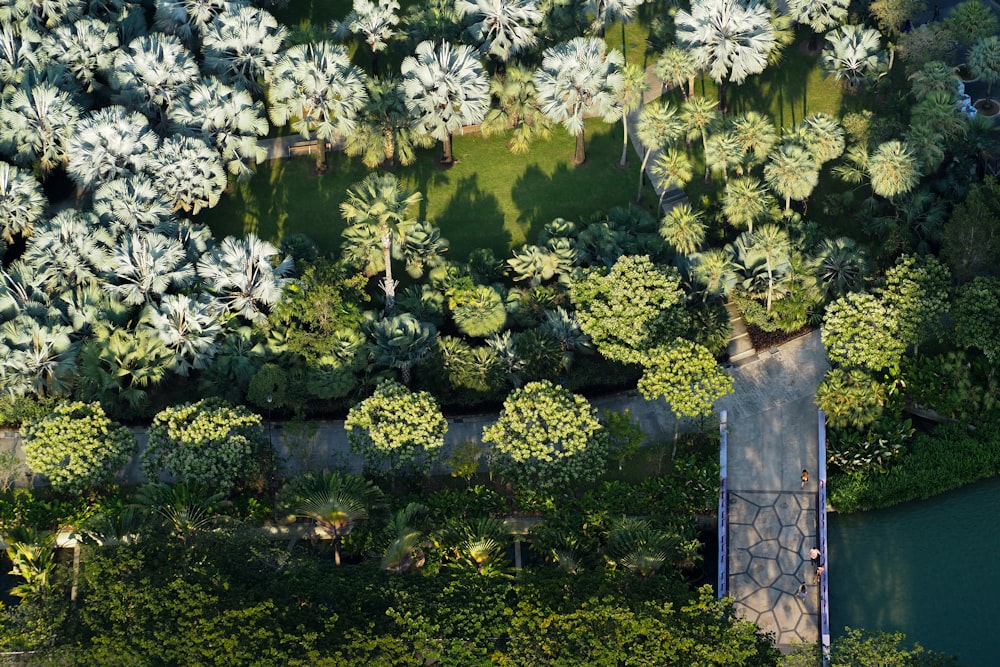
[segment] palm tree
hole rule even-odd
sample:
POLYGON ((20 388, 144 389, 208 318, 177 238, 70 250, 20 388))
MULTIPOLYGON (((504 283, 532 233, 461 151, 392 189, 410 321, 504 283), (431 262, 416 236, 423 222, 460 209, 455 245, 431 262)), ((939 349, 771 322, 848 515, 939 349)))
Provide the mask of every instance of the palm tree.
POLYGON ((435 348, 437 337, 436 327, 427 322, 421 322, 407 312, 372 322, 370 326, 371 340, 369 347, 369 356, 377 367, 399 369, 404 385, 410 383, 412 368, 424 359, 435 348))
POLYGON ((99 186, 94 193, 92 200, 93 212, 98 215, 102 224, 117 238, 135 231, 149 231, 165 221, 172 219, 173 213, 171 204, 148 176, 134 176, 126 178, 119 178, 108 181, 99 186))
MULTIPOLYGON (((349 238, 356 237, 356 233, 363 230, 367 239, 373 240, 377 238, 381 246, 384 275, 381 286, 386 295, 386 313, 390 315, 395 305, 395 288, 398 282, 393 279, 391 263, 394 245, 398 247, 404 242, 407 234, 417 220, 410 216, 410 209, 422 199, 422 195, 404 188, 393 174, 371 174, 347 190, 347 198, 340 206, 342 216, 349 226, 343 234, 349 238)), ((373 244, 366 244, 370 253, 373 244)), ((369 268, 373 269, 376 265, 369 263, 369 268)))
POLYGON ((296 479, 282 491, 283 503, 296 518, 311 520, 319 530, 332 539, 336 566, 341 566, 341 547, 343 538, 350 534, 358 523, 369 518, 369 513, 381 503, 382 493, 364 478, 338 472, 306 475, 296 479))
POLYGON ((881 34, 876 30, 857 25, 846 25, 828 33, 825 38, 828 43, 821 55, 821 63, 827 73, 832 74, 836 80, 852 88, 857 88, 863 84, 876 81, 887 73, 885 53, 881 45, 881 34))
POLYGON ((815 51, 818 47, 818 33, 824 33, 845 23, 848 15, 849 0, 790 0, 787 4, 787 11, 791 18, 801 24, 807 25, 813 32, 810 38, 809 49, 815 51))
POLYGON ((649 89, 644 69, 635 63, 626 63, 622 69, 621 76, 621 87, 615 91, 613 105, 618 108, 621 116, 623 128, 623 147, 618 166, 624 168, 627 164, 627 154, 629 133, 628 128, 628 120, 631 113, 642 105, 644 93, 649 89))
POLYGON ((33 395, 37 397, 68 395, 77 375, 77 346, 70 340, 71 328, 60 324, 42 324, 28 315, 20 315, 0 324, 0 388, 14 396, 33 395))
POLYGON ((538 0, 456 0, 456 8, 460 16, 474 21, 465 30, 478 46, 481 54, 493 56, 500 64, 502 69, 511 58, 534 47, 537 41, 535 30, 542 18, 538 0))
POLYGON ((159 138, 149 127, 147 119, 141 114, 128 111, 124 106, 110 106, 89 113, 81 118, 69 143, 67 173, 80 189, 87 190, 111 179, 143 173, 152 153, 159 145, 159 138))
POLYGON ((908 192, 914 188, 919 180, 920 175, 916 156, 905 142, 895 141, 889 141, 881 144, 868 159, 867 168, 873 192, 892 201, 896 196, 908 192))
POLYGON ((111 96, 112 102, 143 112, 155 129, 165 129, 167 125, 167 112, 174 102, 185 97, 200 76, 198 65, 194 57, 175 37, 156 32, 133 40, 116 54, 110 84, 114 91, 111 96))
POLYGON ((0 238, 9 243, 13 243, 15 236, 28 237, 45 212, 47 201, 40 185, 30 172, 19 169, 5 162, 0 162, 0 238))
POLYGON ((161 482, 151 482, 141 487, 136 496, 134 508, 146 516, 148 522, 186 544, 200 533, 212 531, 229 522, 227 518, 221 511, 229 505, 225 500, 225 493, 212 493, 206 488, 196 484, 179 483, 172 486, 161 482))
POLYGON ((693 210, 688 203, 683 203, 672 208, 660 223, 659 230, 660 236, 670 244, 680 255, 693 255, 704 242, 706 234, 707 226, 703 219, 702 211, 693 210))
POLYGON ((41 277, 42 283, 52 294, 64 289, 87 283, 99 284, 111 266, 110 253, 114 242, 109 233, 100 226, 96 214, 70 209, 64 209, 48 220, 36 226, 35 232, 29 239, 22 257, 25 263, 31 264, 42 269, 41 277))
POLYGON ((247 181, 254 173, 252 165, 260 164, 266 157, 268 151, 258 144, 258 138, 267 135, 269 128, 263 103, 254 101, 248 91, 228 86, 212 76, 194 85, 187 97, 172 106, 169 114, 172 129, 179 134, 203 139, 219 151, 228 172, 238 177, 239 181, 247 181))
POLYGON ((732 131, 742 150, 747 159, 746 164, 750 167, 764 163, 772 150, 778 143, 778 134, 773 122, 769 117, 754 111, 748 111, 734 118, 732 122, 732 131))
POLYGON ((180 241, 153 233, 133 232, 120 239, 113 252, 110 276, 114 282, 105 283, 105 288, 128 305, 137 305, 155 302, 170 289, 181 289, 191 285, 195 277, 195 272, 180 241))
POLYGON ((968 66, 974 75, 987 81, 986 98, 990 99, 991 92, 993 83, 1000 78, 1000 38, 994 35, 979 40, 970 48, 967 58, 968 66))
MULTIPOLYGON (((175 35, 193 50, 199 50, 201 37, 212 22, 219 16, 227 12, 227 8, 234 7, 228 0, 156 0, 152 26, 160 32, 175 35)), ((237 2, 236 7, 241 6, 243 2, 237 2)))
POLYGON ((20 576, 24 581, 10 588, 10 594, 21 598, 36 599, 45 595, 51 586, 57 562, 55 552, 55 534, 42 537, 30 530, 28 535, 14 535, 6 549, 6 553, 12 565, 12 569, 9 574, 20 576))
POLYGON ((727 82, 742 83, 749 75, 761 73, 768 64, 768 58, 775 45, 775 33, 768 8, 755 0, 702 0, 692 4, 691 12, 680 10, 675 17, 678 45, 690 49, 699 69, 706 71, 719 86, 719 106, 725 113, 726 107, 725 91, 727 82))
POLYGON ((271 72, 268 91, 269 113, 271 121, 278 126, 290 124, 292 129, 308 139, 314 132, 318 140, 316 156, 316 168, 318 172, 326 171, 326 142, 333 143, 351 134, 355 129, 357 116, 364 107, 367 99, 363 73, 351 63, 347 48, 329 41, 316 42, 290 47, 271 72))
POLYGON ((120 415, 142 413, 148 401, 148 389, 161 383, 166 377, 173 356, 153 333, 141 330, 128 331, 108 323, 102 323, 94 328, 93 336, 83 343, 80 352, 79 392, 85 400, 99 400, 109 413, 120 415))
POLYGON ((704 286, 703 300, 707 300, 708 296, 721 296, 729 293, 736 283, 736 277, 729 253, 717 248, 694 254, 691 258, 692 262, 692 277, 697 284, 704 286))
POLYGON ((396 28, 400 20, 398 13, 401 5, 395 0, 380 0, 376 3, 371 0, 354 0, 352 10, 345 19, 343 24, 351 33, 361 36, 368 46, 371 53, 371 71, 373 76, 378 75, 378 55, 387 48, 389 41, 398 33, 396 28))
POLYGON ((419 279, 428 271, 443 265, 445 261, 443 256, 449 248, 449 241, 441 235, 440 229, 430 221, 416 221, 408 230, 400 249, 400 254, 409 276, 415 279, 419 279))
POLYGON ((27 75, 38 70, 41 56, 33 40, 32 35, 37 39, 37 33, 28 32, 22 40, 20 25, 0 20, 0 82, 4 87, 20 85, 27 75))
POLYGON ((790 268, 791 241, 787 231, 774 224, 766 224, 761 226, 754 232, 750 236, 754 250, 763 257, 767 276, 766 311, 770 312, 777 282, 777 274, 787 272, 790 268))
POLYGON ((174 135, 166 138, 150 160, 150 173, 156 175, 154 183, 168 199, 173 201, 173 210, 196 214, 204 208, 214 208, 229 182, 219 153, 201 138, 174 135))
POLYGON ((480 128, 483 136, 489 137, 512 130, 508 148, 514 154, 527 153, 533 140, 550 138, 552 123, 542 111, 537 98, 537 91, 533 77, 533 71, 522 65, 515 65, 505 69, 504 76, 494 75, 490 84, 491 95, 497 100, 497 105, 489 110, 480 128))
POLYGON ((819 168, 810 152, 797 143, 784 143, 773 153, 764 169, 764 177, 769 186, 785 200, 785 211, 790 211, 791 199, 802 200, 809 196, 818 183, 819 168))
POLYGON ((208 290, 226 311, 238 314, 253 323, 262 323, 266 318, 266 311, 280 299, 287 276, 292 271, 292 260, 289 256, 275 266, 274 261, 279 253, 277 248, 253 234, 248 234, 243 238, 226 237, 219 246, 213 248, 198 261, 196 269, 199 278, 208 290))
POLYGON ((197 297, 189 295, 165 295, 158 305, 148 304, 141 318, 141 328, 146 328, 155 333, 174 357, 170 367, 172 371, 186 377, 191 369, 202 370, 209 367, 219 350, 218 341, 222 334, 222 327, 216 306, 205 296, 197 297))
POLYGON ((400 80, 391 77, 382 79, 376 77, 366 79, 368 98, 354 131, 346 138, 344 151, 349 155, 361 158, 366 167, 373 169, 383 164, 391 167, 398 163, 405 166, 415 162, 417 148, 429 148, 434 142, 433 138, 412 130, 400 80))
POLYGON ((263 90, 262 81, 277 62, 280 49, 287 36, 287 29, 282 25, 267 11, 253 7, 240 7, 222 13, 209 23, 203 33, 203 48, 204 65, 203 71, 217 75, 222 81, 238 90, 243 89, 258 95, 263 90))
POLYGON ((48 82, 34 82, 28 77, 21 87, 9 91, 4 97, 4 103, 0 111, 0 143, 5 151, 14 157, 14 161, 21 166, 30 167, 37 165, 43 174, 48 174, 53 168, 66 164, 69 144, 81 112, 70 95, 48 82))
POLYGON ((654 71, 657 77, 663 81, 664 85, 661 95, 666 92, 666 86, 677 86, 681 91, 684 99, 694 95, 694 81, 698 68, 691 51, 674 45, 666 48, 659 56, 654 65, 654 71))
POLYGON ((706 141, 704 158, 710 171, 717 174, 721 172, 726 183, 728 183, 728 176, 730 169, 740 169, 744 153, 741 146, 733 132, 727 131, 714 134, 706 141))
POLYGON ((617 21, 622 22, 622 53, 626 53, 625 32, 625 24, 632 22, 637 17, 638 9, 646 0, 588 0, 585 4, 587 13, 594 16, 591 26, 592 33, 597 36, 603 38, 606 27, 617 21))
POLYGON ((842 155, 845 147, 845 138, 843 129, 837 119, 825 113, 820 112, 808 116, 803 119, 801 125, 804 131, 805 147, 809 150, 817 164, 820 166, 842 155))
POLYGON ((722 211, 728 222, 738 229, 745 227, 752 233, 754 223, 767 218, 775 203, 773 198, 759 179, 751 177, 741 177, 726 184, 723 200, 723 206, 722 211))
MULTIPOLYGON (((684 124, 688 141, 700 136, 704 155, 707 151, 707 134, 713 130, 720 120, 721 114, 716 109, 717 103, 702 97, 691 97, 682 104, 681 111, 681 119, 684 124)), ((709 169, 706 163, 705 176, 706 182, 709 177, 709 169)))
POLYGON ((675 561, 679 553, 679 538, 674 534, 655 528, 649 521, 641 519, 623 518, 610 532, 608 538, 608 553, 617 565, 633 572, 641 579, 646 579, 658 572, 662 567, 675 561))
POLYGON ((651 169, 651 174, 656 180, 656 187, 660 190, 659 203, 661 207, 664 198, 669 189, 674 187, 681 188, 691 181, 693 177, 693 168, 689 159, 684 151, 671 147, 660 155, 654 163, 651 169))
POLYGON ((545 50, 541 68, 535 72, 534 78, 542 111, 551 119, 562 124, 570 134, 576 138, 576 146, 572 161, 574 165, 581 165, 586 159, 584 139, 585 126, 584 118, 587 113, 600 113, 606 122, 616 122, 620 110, 614 106, 615 91, 621 88, 623 57, 616 49, 606 53, 605 42, 597 38, 578 37, 545 50))
POLYGON ((422 567, 425 561, 423 549, 429 542, 425 532, 419 527, 428 511, 427 507, 419 503, 410 503, 394 515, 386 528, 388 542, 384 550, 381 565, 382 569, 399 574, 422 567))
POLYGON ((819 280, 829 298, 837 298, 851 291, 858 291, 863 288, 864 282, 870 275, 871 269, 866 250, 849 237, 839 237, 835 239, 824 239, 816 253, 819 263, 819 280))
POLYGON ((482 518, 475 520, 470 520, 450 526, 445 532, 444 540, 449 543, 451 558, 457 563, 473 567, 480 575, 492 575, 500 569, 500 562, 506 550, 507 535, 503 521, 495 518, 482 518))
POLYGON ((417 45, 414 55, 408 56, 402 62, 403 89, 413 128, 419 133, 429 135, 442 142, 443 152, 441 162, 448 165, 454 162, 451 139, 453 134, 468 125, 475 125, 482 122, 489 108, 489 80, 473 49, 466 45, 456 45, 446 42, 438 43, 424 41, 417 45))
POLYGON ((20 24, 21 32, 34 32, 41 33, 65 24, 70 24, 80 18, 85 4, 76 0, 42 0, 35 2, 13 2, 5 5, 10 8, 8 16, 12 24, 20 24))
POLYGON ((641 108, 638 117, 636 130, 637 136, 643 147, 643 158, 640 166, 639 185, 636 199, 637 203, 641 201, 644 176, 649 159, 652 154, 663 150, 678 140, 684 132, 684 125, 679 116, 676 108, 665 102, 657 100, 641 108))
POLYGON ((91 94, 104 89, 107 83, 107 74, 113 66, 114 58, 120 44, 117 30, 105 21, 93 18, 87 18, 68 25, 62 25, 42 36, 42 50, 47 58, 65 67, 73 77, 83 93, 91 94))
POLYGON ((910 84, 910 93, 920 102, 928 95, 935 92, 943 92, 953 96, 956 86, 956 74, 955 69, 939 59, 925 63, 921 69, 907 77, 910 84))

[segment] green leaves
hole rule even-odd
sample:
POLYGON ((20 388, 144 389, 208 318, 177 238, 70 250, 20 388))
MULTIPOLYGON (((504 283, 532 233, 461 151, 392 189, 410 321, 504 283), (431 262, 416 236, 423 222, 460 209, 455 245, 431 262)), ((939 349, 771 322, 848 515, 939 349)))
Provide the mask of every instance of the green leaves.
POLYGON ((710 415, 715 401, 733 391, 732 378, 720 367, 710 352, 705 347, 678 337, 672 344, 657 348, 650 353, 645 371, 638 384, 639 391, 648 400, 665 399, 678 417, 697 417, 710 415))

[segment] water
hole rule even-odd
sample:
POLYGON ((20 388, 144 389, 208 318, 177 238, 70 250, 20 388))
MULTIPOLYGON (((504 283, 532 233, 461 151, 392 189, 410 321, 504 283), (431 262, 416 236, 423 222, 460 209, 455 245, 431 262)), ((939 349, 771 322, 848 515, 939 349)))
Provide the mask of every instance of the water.
POLYGON ((1000 536, 997 519, 1000 514, 1000 478, 985 481, 924 501, 917 501, 882 511, 845 515, 830 514, 828 548, 831 626, 836 638, 845 626, 906 633, 908 643, 918 642, 927 649, 959 655, 963 667, 996 667, 1000 662, 995 636, 1000 618, 1000 536))

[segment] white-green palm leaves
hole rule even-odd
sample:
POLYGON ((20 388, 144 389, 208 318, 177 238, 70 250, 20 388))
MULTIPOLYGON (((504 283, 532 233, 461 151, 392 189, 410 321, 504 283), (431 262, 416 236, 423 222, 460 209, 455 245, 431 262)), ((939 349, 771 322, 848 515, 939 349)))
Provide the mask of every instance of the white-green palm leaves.
POLYGON ((452 162, 450 136, 465 126, 481 123, 489 109, 490 99, 488 78, 473 49, 466 45, 454 45, 447 42, 437 43, 425 41, 417 45, 414 55, 405 58, 401 66, 403 90, 414 128, 419 133, 429 135, 444 143, 443 162, 452 162))
POLYGON ((245 3, 241 0, 156 0, 153 24, 156 30, 177 36, 187 44, 195 45, 209 24, 221 14, 235 11, 245 3))
POLYGON ((838 120, 828 114, 820 112, 805 117, 802 122, 803 142, 804 147, 811 153, 818 165, 822 165, 842 155, 845 147, 845 133, 838 120))
POLYGON ((886 56, 881 44, 881 34, 877 30, 857 25, 846 25, 828 33, 825 38, 828 43, 821 54, 821 64, 828 73, 833 75, 837 81, 842 81, 853 87, 876 80, 886 73, 886 56))
POLYGON ((159 150, 153 153, 150 160, 150 172, 156 175, 154 183, 168 200, 173 202, 173 209, 196 214, 204 208, 211 208, 216 205, 228 182, 225 170, 219 153, 200 138, 174 135, 164 140, 159 150))
POLYGON ((116 54, 110 84, 116 91, 112 96, 113 101, 143 112, 157 128, 165 127, 167 111, 174 102, 185 97, 192 86, 200 77, 198 65, 194 57, 175 36, 154 33, 133 40, 116 54))
POLYGON ((195 276, 194 268, 189 262, 184 248, 180 241, 152 233, 132 233, 119 241, 113 253, 111 276, 113 281, 105 285, 109 292, 118 296, 127 305, 138 305, 156 300, 170 290, 183 288, 191 284, 195 276))
POLYGON ((545 50, 541 68, 536 71, 534 78, 541 109, 550 119, 563 125, 569 133, 577 139, 573 162, 580 165, 585 159, 584 145, 585 115, 589 113, 601 114, 606 122, 615 122, 620 116, 620 110, 614 103, 616 92, 622 85, 621 69, 624 63, 623 55, 617 50, 608 51, 604 41, 596 38, 578 37, 545 50))
POLYGON ((383 553, 381 564, 383 569, 396 574, 402 573, 422 566, 424 562, 424 555, 422 547, 427 541, 425 533, 419 526, 425 519, 427 507, 418 503, 410 503, 394 515, 386 528, 388 543, 383 553))
POLYGON ((403 313, 372 322, 370 326, 371 342, 369 346, 370 357, 376 366, 398 369, 405 385, 409 382, 412 367, 420 362, 433 350, 437 340, 437 331, 433 324, 422 322, 408 313, 403 313))
POLYGON ((398 13, 401 5, 395 0, 354 0, 352 11, 348 14, 343 23, 351 33, 361 36, 368 45, 373 56, 387 48, 389 40, 396 36, 396 28, 400 20, 398 13))
POLYGON ((60 26, 43 37, 42 47, 48 58, 66 67, 76 80, 83 92, 91 93, 103 86, 99 77, 105 76, 112 66, 119 44, 118 32, 111 26, 102 20, 88 18, 69 25, 60 26))
POLYGON ((778 142, 778 134, 773 121, 768 117, 753 111, 748 111, 734 118, 732 122, 732 130, 743 151, 747 163, 751 166, 764 163, 768 155, 778 142))
POLYGON ((39 396, 68 394, 76 367, 76 349, 71 340, 71 328, 60 324, 43 324, 26 315, 21 315, 0 325, 0 385, 6 391, 19 396, 30 394, 39 396))
POLYGON ((534 46, 537 40, 534 28, 541 22, 543 15, 539 8, 538 0, 456 0, 456 9, 462 17, 471 17, 474 22, 466 29, 476 44, 480 45, 481 53, 491 55, 502 61, 506 62, 512 57, 534 46))
POLYGON ((752 177, 742 177, 727 183, 723 197, 723 206, 722 211, 728 222, 738 229, 746 227, 752 233, 754 224, 767 218, 770 211, 775 205, 774 199, 760 180, 752 177))
POLYGON ((219 349, 218 342, 222 329, 217 308, 208 298, 185 295, 165 295, 158 305, 148 304, 143 314, 143 327, 153 331, 174 355, 172 370, 186 377, 191 369, 203 369, 209 366, 219 349))
POLYGON ((748 76, 762 72, 768 64, 768 57, 775 44, 775 35, 769 12, 766 5, 753 1, 747 3, 740 0, 694 0, 690 12, 682 10, 676 15, 677 41, 681 46, 691 49, 698 67, 709 73, 713 80, 721 84, 727 81, 742 83, 748 76))
POLYGON ((649 104, 644 105, 639 111, 636 128, 637 136, 643 147, 643 157, 640 167, 639 187, 637 195, 637 202, 641 199, 643 181, 647 165, 651 155, 666 148, 678 140, 684 134, 684 125, 678 114, 677 109, 667 102, 657 100, 649 104))
POLYGON ((976 76, 983 78, 987 81, 987 97, 991 94, 993 83, 1000 78, 1000 38, 994 35, 979 40, 969 49, 968 58, 968 66, 976 76))
POLYGON ((277 248, 253 234, 249 234, 242 238, 226 237, 219 246, 208 252, 197 264, 197 274, 206 287, 225 310, 238 314, 252 322, 258 323, 265 320, 267 311, 281 296, 286 276, 292 268, 292 261, 290 257, 275 265, 279 252, 277 248))
MULTIPOLYGON (((289 48, 271 71, 268 95, 270 120, 279 127, 289 124, 292 130, 307 138, 314 135, 323 142, 335 142, 354 131, 358 114, 364 107, 367 97, 363 73, 352 64, 346 48, 329 40, 315 43, 297 45, 289 48)), ((325 149, 317 151, 317 167, 325 169, 325 149)))
POLYGON ((15 236, 30 236, 33 228, 44 213, 47 203, 40 184, 29 171, 19 169, 4 162, 0 162, 0 238, 12 243, 15 236))
POLYGON ((67 208, 47 221, 36 226, 35 233, 30 237, 23 256, 25 262, 43 268, 43 285, 52 293, 87 283, 99 283, 111 266, 110 252, 114 241, 110 235, 101 225, 96 215, 67 208))
POLYGON ((93 195, 92 208, 115 238, 134 231, 148 231, 172 217, 172 205, 148 176, 133 176, 126 178, 118 178, 105 182, 98 187, 93 195))
POLYGON ((39 48, 41 37, 31 30, 19 31, 17 26, 0 20, 0 82, 3 86, 12 85, 19 85, 30 72, 40 69, 39 65, 45 63, 45 57, 39 48))
POLYGON ((919 180, 920 175, 917 157, 905 142, 895 141, 889 141, 881 144, 868 159, 867 168, 873 192, 878 195, 892 200, 896 196, 908 192, 914 188, 919 180))
POLYGON ((689 204, 684 203, 673 207, 661 221, 659 229, 660 236, 672 246, 677 253, 684 255, 693 255, 704 242, 707 229, 702 212, 692 209, 689 204))
POLYGON ((248 180, 254 173, 252 166, 263 161, 267 153, 266 149, 258 144, 258 138, 266 135, 269 129, 263 103, 255 102, 247 90, 231 87, 214 78, 210 77, 193 86, 187 98, 174 105, 170 112, 171 125, 180 133, 190 136, 199 136, 207 140, 219 150, 228 171, 242 180, 248 180))
POLYGON ((287 30, 267 11, 253 7, 230 8, 214 19, 204 30, 203 41, 204 71, 214 73, 223 81, 237 88, 255 92, 262 91, 262 81, 278 59, 279 51, 287 35, 287 30))
POLYGON ((110 179, 140 174, 145 170, 151 154, 159 145, 159 138, 150 128, 146 118, 141 114, 129 111, 123 106, 112 106, 90 113, 81 118, 69 143, 67 171, 71 179, 82 189, 89 189, 110 179))
POLYGON ((19 165, 31 167, 37 164, 43 173, 66 163, 69 143, 81 112, 68 93, 47 82, 38 82, 9 91, 0 110, 0 143, 19 165))
POLYGON ((790 210, 792 198, 799 201, 808 197, 818 183, 819 168, 813 155, 799 143, 793 142, 783 144, 772 153, 767 164, 764 168, 764 177, 769 186, 780 196, 784 198, 786 211, 790 210))
MULTIPOLYGON (((800 23, 808 25, 814 32, 820 33, 837 27, 845 22, 848 14, 849 0, 790 0, 787 2, 788 12, 792 18, 800 23)), ((815 43, 810 47, 815 49, 815 43)))
POLYGON ((677 46, 673 45, 666 48, 660 55, 654 65, 654 70, 665 86, 679 87, 684 98, 689 97, 688 85, 694 78, 698 71, 698 67, 691 52, 677 46))

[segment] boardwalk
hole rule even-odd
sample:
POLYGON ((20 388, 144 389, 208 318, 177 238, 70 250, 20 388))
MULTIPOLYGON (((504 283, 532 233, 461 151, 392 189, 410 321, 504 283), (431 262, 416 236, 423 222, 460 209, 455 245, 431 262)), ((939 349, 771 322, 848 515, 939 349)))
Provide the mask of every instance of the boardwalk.
POLYGON ((719 403, 727 413, 727 491, 727 594, 735 599, 737 611, 774 634, 779 647, 786 649, 794 642, 816 642, 820 640, 819 587, 813 584, 813 570, 807 551, 818 543, 817 526, 818 439, 817 412, 813 399, 816 387, 828 366, 818 331, 761 354, 756 361, 731 369, 736 391, 719 403), (800 600, 794 594, 804 580, 808 585, 806 599, 800 600), (802 490, 800 476, 803 468, 810 470, 810 482, 802 490))

